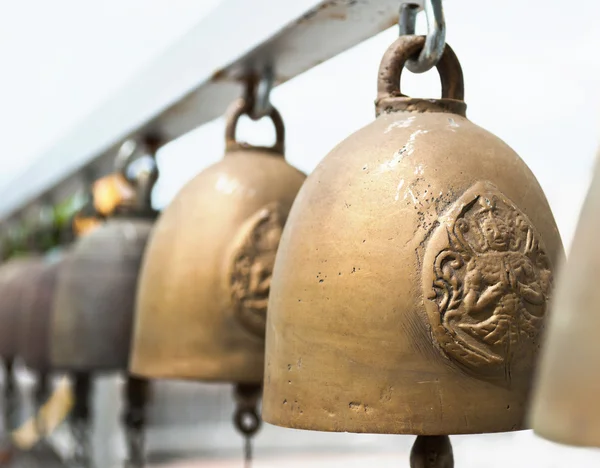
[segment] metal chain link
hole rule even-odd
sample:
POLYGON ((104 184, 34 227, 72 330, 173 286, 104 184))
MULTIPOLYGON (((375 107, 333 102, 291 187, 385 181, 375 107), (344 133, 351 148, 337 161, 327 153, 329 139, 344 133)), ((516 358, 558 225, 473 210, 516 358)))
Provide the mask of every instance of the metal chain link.
MULTIPOLYGON (((424 47, 417 58, 407 61, 405 67, 413 73, 423 73, 433 68, 439 61, 444 52, 445 46, 446 27, 443 9, 442 0, 425 0, 424 5, 427 21, 428 30, 424 47)), ((419 6, 409 1, 402 1, 400 6, 399 23, 399 31, 400 35, 414 35, 416 27, 416 18, 419 6)))
POLYGON ((271 115, 272 109, 272 105, 270 99, 270 95, 275 82, 275 73, 272 66, 266 64, 260 72, 247 78, 244 96, 244 102, 248 105, 247 114, 252 120, 259 120, 264 117, 271 115))

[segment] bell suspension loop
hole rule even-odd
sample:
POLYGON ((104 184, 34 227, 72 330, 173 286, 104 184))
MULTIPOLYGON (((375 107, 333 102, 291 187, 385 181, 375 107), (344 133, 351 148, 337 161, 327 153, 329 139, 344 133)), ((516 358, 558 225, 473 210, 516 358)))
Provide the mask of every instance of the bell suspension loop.
POLYGON ((145 463, 145 435, 144 431, 145 421, 145 410, 148 397, 148 380, 142 379, 129 376, 126 383, 124 403, 124 410, 122 418, 127 448, 127 458, 124 464, 124 468, 142 468, 145 463))
POLYGON ((155 157, 158 150, 164 141, 157 135, 150 134, 141 139, 133 139, 125 141, 121 146, 114 161, 115 171, 121 175, 125 181, 127 181, 135 193, 134 199, 125 201, 128 208, 142 214, 153 213, 151 198, 153 189, 158 179, 159 174, 155 157), (132 177, 129 172, 134 162, 143 157, 151 159, 150 166, 137 171, 132 177))
POLYGON ((250 468, 252 463, 252 437, 257 433, 261 426, 262 421, 258 413, 258 404, 263 387, 259 384, 236 384, 235 391, 236 409, 234 415, 234 422, 237 429, 245 438, 244 452, 245 468, 250 468))
POLYGON ((74 399, 74 405, 69 418, 69 424, 74 443, 74 447, 70 464, 71 468, 92 468, 92 461, 90 444, 91 434, 91 422, 89 405, 91 397, 91 377, 89 373, 79 372, 73 375, 74 399))
POLYGON ((263 77, 256 86, 256 80, 252 77, 247 80, 244 96, 236 100, 231 104, 226 113, 225 143, 226 153, 237 151, 241 149, 258 149, 283 155, 285 147, 285 128, 283 120, 277 109, 271 104, 269 96, 270 92, 274 80, 274 76, 271 68, 267 68, 263 77), (237 124, 242 115, 246 115, 255 120, 259 120, 264 117, 268 117, 272 122, 275 128, 276 140, 274 145, 270 147, 261 147, 238 141, 236 137, 237 124))
POLYGON ((410 468, 454 468, 453 452, 450 440, 447 435, 429 436, 425 436, 419 435, 416 439, 412 447, 410 455, 410 468))
MULTIPOLYGON (((424 5, 427 21, 428 31, 424 45, 418 56, 407 61, 406 66, 412 73, 423 73, 433 68, 438 62, 442 56, 445 48, 446 27, 443 9, 442 0, 425 0, 424 5)), ((412 3, 408 0, 401 1, 399 16, 399 32, 400 36, 409 35, 414 35, 416 28, 416 19, 419 8, 418 4, 412 3)))

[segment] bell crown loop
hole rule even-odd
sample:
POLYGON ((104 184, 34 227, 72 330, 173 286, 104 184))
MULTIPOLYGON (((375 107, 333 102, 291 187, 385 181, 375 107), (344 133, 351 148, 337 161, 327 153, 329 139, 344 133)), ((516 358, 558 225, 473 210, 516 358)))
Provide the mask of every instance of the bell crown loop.
POLYGON ((134 198, 124 200, 116 209, 113 215, 118 216, 149 218, 156 218, 157 212, 152 208, 151 199, 152 191, 158 179, 159 173, 155 157, 156 152, 161 144, 161 140, 157 137, 152 135, 145 138, 143 142, 139 142, 128 140, 122 146, 115 160, 115 170, 122 175, 124 180, 131 186, 135 193, 134 198), (138 172, 133 179, 127 175, 127 171, 131 164, 142 156, 150 156, 152 160, 152 167, 148 170, 143 170, 138 172))
POLYGON ((266 112, 265 116, 270 118, 275 128, 276 136, 276 140, 273 146, 269 147, 256 146, 243 142, 237 140, 235 135, 239 118, 243 115, 249 115, 252 119, 252 106, 249 100, 243 98, 239 98, 231 104, 226 113, 225 145, 226 149, 226 154, 232 152, 242 150, 256 150, 270 152, 282 156, 284 155, 285 141, 285 128, 283 120, 280 113, 275 107, 271 105, 266 112))
POLYGON ((416 55, 425 46, 426 36, 400 36, 387 50, 382 59, 379 70, 376 104, 376 115, 383 113, 402 111, 413 112, 447 112, 465 116, 466 112, 466 104, 464 100, 464 81, 460 62, 451 47, 446 44, 443 55, 436 65, 440 78, 442 91, 442 99, 432 99, 412 98, 402 93, 400 84, 402 72, 408 60, 416 55))

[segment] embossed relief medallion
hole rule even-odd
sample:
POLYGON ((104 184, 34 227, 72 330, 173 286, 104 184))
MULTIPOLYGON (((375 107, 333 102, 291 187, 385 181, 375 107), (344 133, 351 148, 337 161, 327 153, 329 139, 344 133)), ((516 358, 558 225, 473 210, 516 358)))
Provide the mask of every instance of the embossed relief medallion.
POLYGON ((442 216, 426 248, 423 271, 423 283, 425 302, 434 337, 446 355, 479 376, 510 381, 512 371, 521 365, 528 367, 538 347, 538 335, 543 324, 552 284, 551 265, 541 238, 529 219, 490 182, 478 182, 465 192, 442 216))
POLYGON ((268 299, 275 256, 283 230, 284 220, 281 207, 278 203, 272 203, 261 209, 245 222, 236 237, 229 277, 229 282, 234 311, 237 318, 247 330, 259 337, 265 337, 266 316, 268 299))

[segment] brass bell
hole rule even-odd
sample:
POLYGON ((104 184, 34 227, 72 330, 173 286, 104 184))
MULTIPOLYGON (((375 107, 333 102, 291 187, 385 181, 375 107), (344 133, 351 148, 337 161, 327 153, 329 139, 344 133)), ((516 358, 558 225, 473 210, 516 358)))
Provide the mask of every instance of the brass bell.
POLYGON ((24 293, 28 286, 29 275, 36 272, 40 268, 41 260, 36 256, 16 257, 5 262, 0 268, 0 293, 2 297, 0 304, 0 356, 5 363, 14 361, 18 353, 18 328, 22 309, 24 293))
POLYGON ((228 111, 226 129, 226 151, 223 159, 200 173, 187 184, 160 215, 145 253, 139 286, 130 372, 146 377, 228 382, 237 383, 238 410, 235 417, 238 427, 249 436, 256 431, 260 423, 256 409, 264 372, 264 331, 272 268, 282 229, 293 201, 305 178, 304 174, 288 164, 284 158, 284 125, 279 113, 272 106, 268 115, 276 128, 276 144, 272 147, 257 147, 235 141, 235 129, 240 116, 251 113, 248 101, 241 99, 234 102, 228 111))
MULTIPOLYGON (((72 373, 74 382, 75 404, 71 416, 71 429, 77 441, 76 461, 85 464, 89 458, 89 424, 90 418, 89 401, 92 385, 91 374, 101 372, 127 372, 138 275, 143 253, 157 213, 151 206, 151 193, 159 174, 155 162, 151 170, 139 171, 133 179, 128 178, 129 167, 141 154, 127 141, 117 156, 117 172, 95 183, 93 202, 100 215, 109 215, 100 226, 87 222, 88 216, 77 218, 75 228, 87 231, 72 247, 60 271, 55 295, 51 339, 51 361, 54 368, 72 373), (120 201, 114 208, 114 200, 120 201)), ((142 430, 147 388, 146 381, 128 376, 125 392, 125 409, 123 417, 131 466, 143 466, 142 430)), ((158 147, 159 140, 149 139, 143 144, 152 155, 158 147)))
POLYGON ((18 392, 14 378, 14 362, 19 354, 18 337, 19 324, 23 309, 24 298, 30 278, 39 270, 41 261, 39 257, 33 256, 16 257, 6 261, 0 268, 0 294, 2 298, 0 302, 0 357, 3 361, 5 380, 4 390, 3 417, 9 429, 13 429, 18 425, 20 417, 19 413, 20 409, 18 392))
MULTIPOLYGON (((442 85, 442 99, 415 99, 403 95, 399 87, 403 65, 423 49, 425 37, 401 36, 384 54, 379 71, 375 121, 347 138, 331 151, 308 178, 297 197, 284 230, 275 263, 267 321, 263 420, 284 427, 325 431, 408 434, 427 436, 522 430, 534 363, 539 347, 555 266, 564 253, 552 212, 538 182, 524 162, 504 142, 466 119, 462 72, 459 61, 448 45, 437 65, 442 85)), ((432 446, 451 459, 449 441, 419 437, 414 448, 416 461, 432 446)))
POLYGON ((565 266, 560 271, 555 299, 552 305, 552 313, 544 345, 531 412, 531 420, 534 431, 545 438, 561 443, 580 446, 600 447, 600 406, 598 399, 600 388, 600 376, 595 369, 600 361, 600 346, 597 335, 600 319, 597 308, 600 292, 595 281, 600 263, 600 251, 597 242, 600 202, 600 166, 597 161, 594 177, 584 204, 571 246, 570 254, 565 266))
POLYGON ((35 391, 35 399, 38 409, 48 396, 48 377, 51 370, 51 365, 49 356, 50 348, 50 328, 54 307, 54 295, 56 282, 63 260, 62 254, 56 253, 49 258, 45 257, 34 263, 35 267, 29 269, 26 280, 22 286, 23 290, 20 309, 20 315, 18 323, 18 353, 26 367, 33 371, 37 374, 37 383, 35 391))
POLYGON ((80 372, 127 371, 137 281, 142 255, 156 215, 150 204, 150 194, 157 175, 142 174, 136 185, 135 197, 124 201, 103 224, 77 240, 66 259, 59 275, 55 300, 55 313, 53 319, 51 357, 53 366, 58 369, 80 372))

